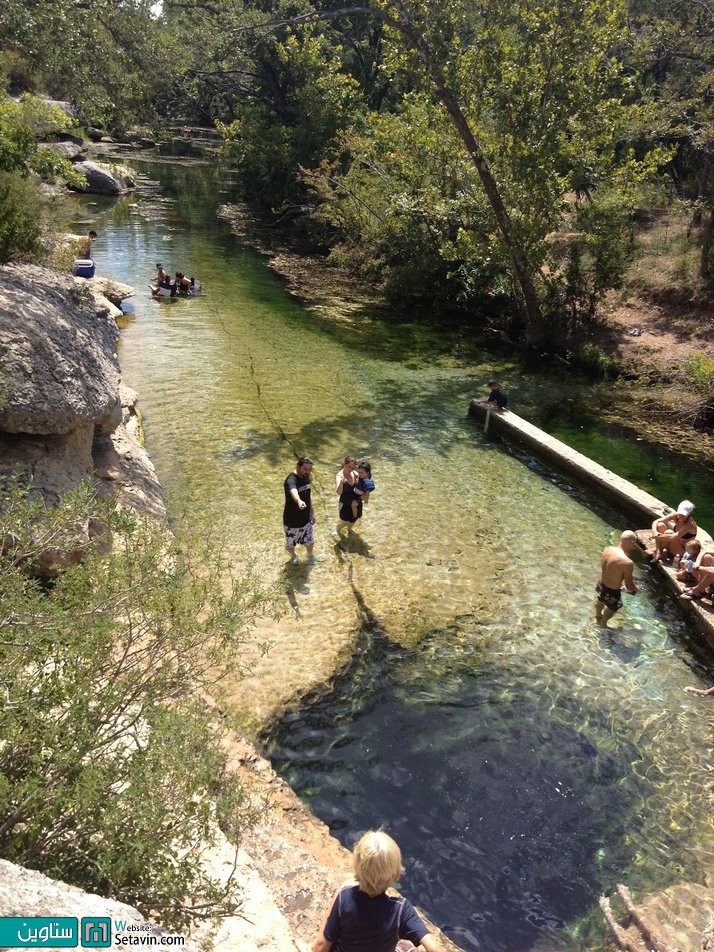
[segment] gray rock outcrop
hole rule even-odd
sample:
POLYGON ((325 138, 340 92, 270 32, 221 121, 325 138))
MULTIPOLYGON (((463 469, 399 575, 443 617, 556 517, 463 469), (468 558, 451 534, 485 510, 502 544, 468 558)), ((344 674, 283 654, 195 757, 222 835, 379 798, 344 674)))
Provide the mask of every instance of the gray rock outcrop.
MULTIPOLYGON (((159 945, 161 935, 168 935, 167 931, 149 923, 135 908, 126 904, 85 892, 75 887, 53 880, 38 872, 17 866, 4 860, 0 860, 0 916, 21 918, 40 917, 73 917, 79 919, 86 917, 100 917, 112 919, 112 936, 120 930, 122 923, 127 927, 123 929, 124 935, 147 936, 156 936, 159 945)), ((197 947, 189 938, 181 948, 195 952, 197 947)), ((42 945, 46 949, 54 948, 48 945, 42 945)))
POLYGON ((61 157, 72 161, 82 154, 85 150, 83 146, 71 141, 62 141, 60 142, 42 142, 38 144, 40 148, 53 152, 61 157))
POLYGON ((141 444, 135 394, 122 390, 116 349, 119 335, 113 305, 83 280, 32 265, 10 265, 0 268, 0 475, 19 474, 50 505, 89 476, 94 474, 104 495, 118 494, 122 503, 140 511, 162 516, 164 510, 163 495, 154 469, 141 444))
POLYGON ((83 161, 75 164, 74 169, 85 176, 87 182, 86 191, 95 194, 104 194, 111 195, 122 194, 134 188, 136 184, 132 171, 121 165, 112 166, 94 161, 83 161))
POLYGON ((121 420, 119 397, 119 370, 116 349, 119 335, 115 320, 97 314, 96 302, 90 294, 83 298, 79 287, 72 278, 36 267, 11 265, 2 269, 0 281, 0 338, 2 345, 0 368, 5 378, 3 389, 5 396, 0 413, 0 428, 3 432, 39 435, 71 433, 87 425, 111 432, 121 420))

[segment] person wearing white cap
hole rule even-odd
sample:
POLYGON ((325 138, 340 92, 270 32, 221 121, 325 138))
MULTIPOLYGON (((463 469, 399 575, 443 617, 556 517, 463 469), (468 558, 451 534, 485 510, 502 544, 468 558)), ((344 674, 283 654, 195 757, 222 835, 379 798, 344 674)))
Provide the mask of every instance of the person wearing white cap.
POLYGON ((684 554, 687 541, 695 538, 698 530, 697 524, 691 515, 695 507, 691 501, 683 499, 676 511, 653 522, 652 531, 654 535, 655 549, 652 562, 659 562, 664 554, 668 553, 674 558, 680 557, 684 554))

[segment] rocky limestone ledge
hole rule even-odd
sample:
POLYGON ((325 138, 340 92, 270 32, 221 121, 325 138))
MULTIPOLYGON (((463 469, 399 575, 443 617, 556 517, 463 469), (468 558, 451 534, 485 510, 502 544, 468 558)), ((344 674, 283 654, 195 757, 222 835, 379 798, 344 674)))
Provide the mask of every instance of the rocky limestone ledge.
MULTIPOLYGON (((150 923, 134 908, 123 903, 85 892, 75 887, 53 880, 38 872, 17 866, 4 860, 0 860, 0 916, 24 918, 31 917, 108 917, 114 922, 124 922, 142 929, 135 934, 144 936, 153 935, 157 937, 157 946, 162 935, 169 935, 168 931, 150 923)), ((188 952, 197 952, 198 946, 187 938, 185 944, 180 947, 188 952)), ((56 947, 42 945, 46 949, 52 949, 56 947)))
MULTIPOLYGON (((135 392, 122 388, 116 350, 119 336, 115 318, 119 310, 97 289, 104 286, 98 281, 91 283, 36 266, 14 264, 0 268, 0 475, 19 473, 51 505, 90 475, 97 475, 105 497, 118 492, 121 504, 161 517, 166 514, 163 493, 152 464, 143 448, 135 392)), ((128 294, 118 286, 113 289, 119 301, 128 294)))

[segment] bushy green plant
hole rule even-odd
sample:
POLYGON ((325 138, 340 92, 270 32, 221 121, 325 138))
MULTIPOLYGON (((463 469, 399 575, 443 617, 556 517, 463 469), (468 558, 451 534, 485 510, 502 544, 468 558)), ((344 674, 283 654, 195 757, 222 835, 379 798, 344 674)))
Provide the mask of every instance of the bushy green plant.
POLYGON ((598 377, 605 379, 614 379, 618 377, 623 369, 619 358, 607 354, 594 345, 586 344, 575 351, 572 356, 578 367, 598 377))
POLYGON ((235 883, 223 887, 201 868, 201 855, 214 840, 217 822, 233 842, 255 815, 234 775, 227 773, 224 754, 199 694, 231 667, 238 670, 246 630, 272 602, 255 578, 233 579, 220 552, 208 546, 188 546, 167 535, 163 527, 136 522, 112 507, 98 504, 90 486, 81 486, 50 511, 13 479, 0 490, 0 684, 7 702, 0 706, 0 856, 153 913, 166 926, 185 925, 193 916, 232 912, 241 906, 235 883), (38 580, 35 569, 43 553, 55 553, 58 561, 77 548, 77 536, 84 536, 84 559, 49 583, 38 580))
POLYGON ((689 358, 686 365, 686 369, 690 375, 695 388, 701 393, 710 398, 714 397, 714 358, 708 355, 696 352, 692 354, 689 358))
POLYGON ((40 249, 44 203, 38 187, 39 180, 54 181, 58 180, 78 188, 86 183, 67 160, 47 150, 38 148, 37 137, 48 130, 59 131, 69 127, 70 121, 62 111, 33 96, 25 96, 19 104, 9 99, 0 99, 0 264, 15 258, 36 256, 40 249))
POLYGON ((35 183, 23 177, 17 172, 0 172, 0 264, 16 258, 35 257, 40 251, 42 207, 40 194, 35 183))
POLYGON ((287 203, 304 200, 305 190, 300 181, 300 168, 317 164, 333 145, 340 130, 347 125, 357 107, 358 96, 355 81, 340 71, 337 56, 322 36, 305 33, 287 35, 281 42, 270 39, 260 42, 255 69, 262 94, 238 103, 236 120, 229 124, 217 124, 225 139, 224 152, 240 171, 247 184, 247 198, 263 210, 284 211, 287 203))

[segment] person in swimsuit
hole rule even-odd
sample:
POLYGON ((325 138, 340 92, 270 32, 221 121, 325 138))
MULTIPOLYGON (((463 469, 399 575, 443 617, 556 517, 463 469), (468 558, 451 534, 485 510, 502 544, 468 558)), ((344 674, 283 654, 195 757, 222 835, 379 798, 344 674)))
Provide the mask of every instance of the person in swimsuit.
POLYGON ((353 511, 352 504, 356 497, 354 491, 359 481, 359 476, 356 468, 357 464, 356 458, 352 456, 345 456, 341 470, 337 472, 335 479, 335 491, 339 498, 339 512, 337 524, 332 536, 339 540, 345 539, 353 524, 361 517, 362 511, 361 502, 357 507, 357 515, 353 511))
POLYGON ((176 293, 180 294, 189 295, 191 292, 191 283, 190 279, 185 277, 186 276, 182 273, 178 271, 175 274, 175 285, 176 293))
POLYGON ((367 461, 363 461, 357 466, 358 480, 353 489, 353 497, 351 505, 353 517, 355 521, 361 516, 361 504, 367 504, 371 494, 376 488, 375 484, 371 477, 371 464, 367 461))
POLYGON ((93 230, 90 230, 87 235, 82 241, 81 244, 80 255, 86 259, 91 259, 92 255, 92 244, 97 238, 97 232, 93 230))
POLYGON ((442 945, 430 931, 409 901, 403 897, 388 895, 386 890, 392 887, 403 871, 400 850, 396 842, 383 831, 370 831, 363 835, 354 848, 353 865, 356 883, 344 887, 338 891, 320 930, 312 945, 312 952, 392 952, 416 948, 425 952, 442 952, 442 945))
POLYGON ((595 604, 596 622, 606 627, 609 620, 622 606, 621 589, 623 582, 629 594, 634 594, 639 590, 633 578, 634 565, 627 553, 637 547, 637 537, 633 531, 628 530, 621 533, 618 546, 608 546, 603 550, 601 558, 601 576, 596 585, 597 598, 595 604))
POLYGON ((655 521, 652 526, 652 531, 654 535, 655 547, 652 563, 660 561, 665 553, 669 553, 673 557, 684 555, 687 540, 696 538, 698 529, 697 524, 691 515, 695 507, 693 503, 688 500, 683 500, 678 506, 677 511, 655 521))

